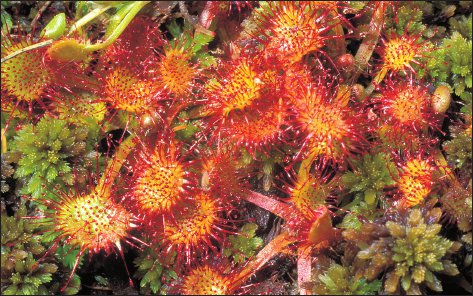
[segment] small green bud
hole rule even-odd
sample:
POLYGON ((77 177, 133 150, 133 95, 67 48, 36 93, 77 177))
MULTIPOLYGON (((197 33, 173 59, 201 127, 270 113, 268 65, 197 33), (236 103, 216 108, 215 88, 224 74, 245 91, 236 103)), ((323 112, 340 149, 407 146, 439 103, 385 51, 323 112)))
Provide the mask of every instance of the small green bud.
POLYGON ((53 17, 53 18, 45 27, 42 32, 43 36, 48 39, 52 39, 56 40, 64 34, 66 27, 66 20, 65 13, 60 13, 53 17))

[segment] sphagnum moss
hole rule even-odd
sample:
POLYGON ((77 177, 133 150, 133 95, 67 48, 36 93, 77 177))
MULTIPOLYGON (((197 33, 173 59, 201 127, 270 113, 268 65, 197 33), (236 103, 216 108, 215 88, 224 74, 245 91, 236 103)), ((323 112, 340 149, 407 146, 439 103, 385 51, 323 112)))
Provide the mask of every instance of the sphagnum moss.
POLYGON ((434 273, 441 273, 453 276, 459 273, 458 269, 454 263, 448 259, 448 255, 457 251, 461 245, 440 235, 441 226, 438 222, 442 213, 438 207, 430 210, 411 209, 402 216, 397 216, 392 221, 388 221, 383 225, 373 225, 372 231, 368 229, 369 224, 363 224, 361 231, 348 230, 343 234, 347 240, 360 243, 361 248, 356 257, 367 263, 366 270, 362 273, 369 280, 376 279, 382 272, 387 271, 384 289, 387 293, 399 293, 401 287, 407 294, 420 294, 420 288, 422 284, 430 289, 438 292, 442 291, 441 283, 434 273), (370 236, 363 235, 356 237, 360 231, 370 236))

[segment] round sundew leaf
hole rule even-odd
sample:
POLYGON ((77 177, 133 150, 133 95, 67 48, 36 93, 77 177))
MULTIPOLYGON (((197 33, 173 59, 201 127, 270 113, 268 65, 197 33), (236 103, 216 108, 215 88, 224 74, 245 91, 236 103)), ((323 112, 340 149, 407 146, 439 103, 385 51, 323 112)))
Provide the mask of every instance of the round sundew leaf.
POLYGON ((166 89, 170 92, 178 96, 183 96, 190 92, 190 87, 195 77, 195 70, 190 62, 191 54, 184 49, 177 46, 171 46, 165 50, 164 54, 158 67, 158 71, 160 75, 160 86, 166 89))
POLYGON ((70 244, 84 247, 93 252, 97 252, 103 249, 107 251, 123 238, 127 236, 127 232, 130 227, 130 222, 131 216, 125 209, 111 201, 96 193, 91 194, 64 201, 60 204, 55 218, 56 228, 62 230, 64 236, 70 236, 70 244))
POLYGON ((428 163, 430 162, 420 159, 414 158, 406 162, 403 168, 403 172, 397 182, 400 191, 407 206, 411 207, 416 205, 422 202, 429 194, 431 190, 431 184, 433 173, 432 174, 433 167, 428 163))
POLYGON ((148 114, 152 112, 157 105, 157 100, 155 95, 159 90, 156 84, 152 80, 138 78, 130 69, 123 67, 118 67, 107 74, 105 82, 105 102, 110 103, 115 109, 122 110, 140 115, 148 114))
MULTIPOLYGON (((21 101, 31 102, 40 98, 47 84, 51 82, 51 77, 47 70, 42 62, 43 56, 46 49, 42 48, 38 48, 20 54, 2 63, 1 68, 1 75, 2 89, 5 89, 7 93, 15 97, 21 101)), ((19 42, 7 48, 5 52, 4 51, 5 56, 31 45, 27 42, 19 42)))
POLYGON ((217 214, 218 209, 217 204, 207 193, 202 193, 195 196, 195 200, 194 203, 177 215, 175 223, 169 223, 165 225, 164 234, 169 243, 175 245, 196 246, 206 243, 212 235, 214 225, 218 219, 217 214))
POLYGON ((208 266, 203 266, 197 268, 193 270, 184 278, 182 286, 182 290, 183 294, 206 295, 222 295, 229 294, 230 290, 229 285, 229 279, 224 276, 219 272, 217 272, 208 266))
POLYGON ((169 211, 182 197, 181 193, 184 189, 186 182, 186 174, 184 166, 178 159, 175 155, 176 148, 172 146, 169 148, 171 152, 167 151, 168 147, 162 145, 157 147, 152 152, 141 155, 142 161, 148 164, 140 167, 136 174, 137 177, 134 186, 133 195, 140 212, 145 213, 161 213, 169 211))

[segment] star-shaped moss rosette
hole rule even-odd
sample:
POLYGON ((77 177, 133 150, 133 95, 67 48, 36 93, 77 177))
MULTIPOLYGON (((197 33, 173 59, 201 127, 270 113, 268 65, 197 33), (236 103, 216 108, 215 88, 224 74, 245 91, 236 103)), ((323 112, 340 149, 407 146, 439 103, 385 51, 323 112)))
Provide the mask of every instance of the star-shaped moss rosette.
POLYGON ((234 262, 239 263, 244 263, 247 258, 250 258, 255 255, 255 251, 262 247, 264 241, 259 237, 255 235, 258 225, 253 223, 246 223, 240 230, 240 235, 232 235, 228 237, 229 243, 228 248, 224 249, 223 254, 226 256, 232 256, 234 262))
POLYGON ((328 264, 323 263, 328 258, 320 257, 318 262, 325 267, 318 267, 319 271, 314 273, 317 277, 313 282, 313 286, 312 290, 314 294, 321 295, 376 295, 382 286, 381 280, 374 280, 369 283, 366 279, 355 274, 355 268, 351 266, 344 266, 332 261, 328 264))
POLYGON ((44 184, 48 183, 54 183, 60 186, 72 186, 74 183, 74 173, 72 167, 87 156, 92 151, 92 147, 87 147, 88 135, 88 129, 82 125, 74 125, 69 123, 65 120, 61 120, 46 116, 41 119, 36 125, 29 124, 24 126, 16 135, 14 139, 14 144, 18 152, 21 152, 21 156, 18 162, 18 167, 15 172, 15 178, 26 178, 27 184, 22 190, 22 194, 30 194, 35 198, 41 197, 44 192, 44 184))
POLYGON ((365 263, 365 269, 360 271, 367 280, 374 280, 383 272, 387 272, 384 289, 388 293, 399 293, 401 289, 409 294, 420 294, 420 287, 424 285, 433 291, 442 292, 442 286, 440 281, 434 273, 441 273, 453 276, 459 273, 457 266, 448 259, 449 255, 457 251, 462 246, 458 242, 454 242, 439 235, 442 226, 438 222, 442 213, 439 208, 428 209, 428 205, 421 209, 400 210, 389 220, 384 224, 364 223, 360 230, 347 230, 342 234, 346 240, 353 242, 359 246, 360 250, 357 255, 358 259, 365 263))

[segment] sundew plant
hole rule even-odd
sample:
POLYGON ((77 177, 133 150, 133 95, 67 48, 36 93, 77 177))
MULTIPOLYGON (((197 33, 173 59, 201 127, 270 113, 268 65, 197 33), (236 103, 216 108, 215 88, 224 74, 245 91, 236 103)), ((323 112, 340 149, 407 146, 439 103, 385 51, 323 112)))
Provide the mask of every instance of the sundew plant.
POLYGON ((469 1, 9 1, 1 1, 1 295, 190 294, 195 295, 274 294, 285 295, 472 294, 472 15, 469 1))

